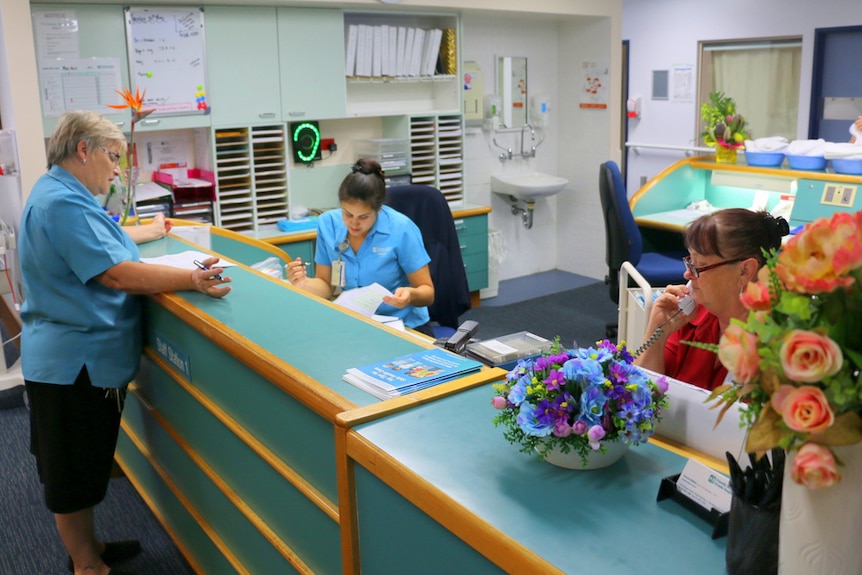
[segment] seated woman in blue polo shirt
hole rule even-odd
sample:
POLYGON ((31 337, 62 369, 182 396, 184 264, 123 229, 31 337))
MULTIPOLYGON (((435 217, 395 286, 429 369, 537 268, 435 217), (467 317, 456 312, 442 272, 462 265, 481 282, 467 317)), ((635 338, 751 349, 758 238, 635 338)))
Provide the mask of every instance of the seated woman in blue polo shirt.
POLYGON ((386 194, 383 170, 375 160, 359 159, 341 184, 338 193, 341 209, 331 210, 321 215, 318 221, 314 278, 307 277, 304 263, 298 258, 287 265, 287 276, 292 285, 329 300, 343 290, 371 285, 376 282, 394 294, 385 298, 376 313, 399 317, 407 327, 432 336, 427 307, 434 302, 434 288, 429 269, 430 258, 425 250, 420 230, 408 217, 383 204, 386 194))

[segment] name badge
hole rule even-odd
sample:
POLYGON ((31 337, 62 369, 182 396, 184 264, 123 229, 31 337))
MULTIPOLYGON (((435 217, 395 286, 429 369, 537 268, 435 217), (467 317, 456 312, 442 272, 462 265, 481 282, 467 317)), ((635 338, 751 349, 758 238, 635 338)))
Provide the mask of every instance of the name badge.
POLYGON ((333 288, 339 289, 339 290, 345 286, 346 282, 344 262, 340 260, 332 261, 331 269, 332 267, 331 284, 333 288))

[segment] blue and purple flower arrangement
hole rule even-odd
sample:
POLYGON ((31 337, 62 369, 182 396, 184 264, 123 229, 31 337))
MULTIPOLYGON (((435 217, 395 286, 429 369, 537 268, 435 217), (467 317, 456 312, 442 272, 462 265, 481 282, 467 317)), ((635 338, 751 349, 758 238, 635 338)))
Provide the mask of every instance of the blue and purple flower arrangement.
POLYGON ((558 337, 548 354, 534 359, 522 360, 507 374, 505 382, 493 385, 497 394, 491 402, 498 411, 493 424, 505 427, 504 436, 510 443, 517 444, 524 453, 537 452, 542 459, 553 450, 568 454, 573 450, 578 453, 584 466, 592 451, 606 452, 610 442, 621 442, 629 446, 645 443, 654 432, 655 426, 667 404, 667 384, 662 376, 654 382, 641 370, 633 364, 633 356, 624 345, 618 347, 608 340, 597 342, 596 347, 561 350, 558 337))

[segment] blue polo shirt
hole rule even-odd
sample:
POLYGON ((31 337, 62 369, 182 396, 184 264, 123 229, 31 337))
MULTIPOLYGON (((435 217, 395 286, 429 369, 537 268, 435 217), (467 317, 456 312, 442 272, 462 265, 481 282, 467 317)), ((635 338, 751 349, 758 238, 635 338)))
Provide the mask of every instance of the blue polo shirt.
MULTIPOLYGON (((410 287, 407 275, 417 271, 430 262, 430 258, 426 252, 420 230, 408 217, 384 205, 377 215, 377 219, 357 253, 350 248, 341 253, 341 259, 345 262, 346 290, 378 283, 393 292, 399 287, 410 287)), ((331 266, 339 257, 338 245, 346 240, 348 232, 340 208, 326 212, 319 217, 318 222, 315 264, 331 266)), ((396 316, 403 320, 405 325, 412 328, 428 323, 429 319, 427 307, 406 306, 403 310, 384 304, 377 309, 378 314, 396 316)))
POLYGON ((54 166, 38 180, 27 200, 20 223, 18 245, 26 300, 21 309, 22 325, 21 350, 23 375, 26 380, 44 383, 72 384, 85 364, 95 387, 119 388, 131 381, 138 369, 142 347, 140 302, 138 297, 105 287, 92 278, 124 261, 139 261, 139 251, 133 241, 101 207, 95 196, 67 171, 58 166, 54 166))

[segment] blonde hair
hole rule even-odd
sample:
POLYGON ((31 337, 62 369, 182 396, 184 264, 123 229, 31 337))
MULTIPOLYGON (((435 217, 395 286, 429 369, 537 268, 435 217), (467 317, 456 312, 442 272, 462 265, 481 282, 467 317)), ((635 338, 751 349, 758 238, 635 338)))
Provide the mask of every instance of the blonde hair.
POLYGON ((59 164, 76 154, 79 142, 83 141, 91 150, 111 144, 118 144, 121 149, 120 154, 125 154, 127 147, 125 136, 117 125, 95 112, 78 110, 64 113, 60 118, 47 144, 47 154, 48 168, 55 164, 59 164))

